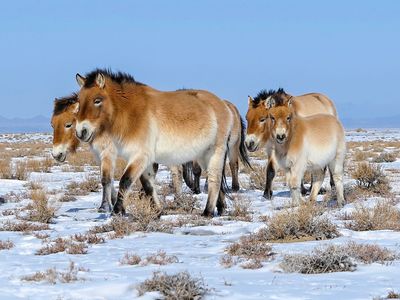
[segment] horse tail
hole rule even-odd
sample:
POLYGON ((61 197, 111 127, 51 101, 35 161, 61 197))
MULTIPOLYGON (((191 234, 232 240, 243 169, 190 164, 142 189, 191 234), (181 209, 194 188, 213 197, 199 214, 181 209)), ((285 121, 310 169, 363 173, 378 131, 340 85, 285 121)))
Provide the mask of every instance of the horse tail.
POLYGON ((229 192, 229 186, 228 186, 225 172, 225 168, 228 154, 229 150, 229 137, 227 144, 227 149, 225 153, 222 172, 221 186, 221 190, 228 198, 232 200, 232 198, 229 192))
POLYGON ((247 150, 245 144, 245 137, 246 127, 244 121, 240 115, 241 133, 239 151, 239 156, 242 163, 246 166, 253 170, 252 166, 251 165, 247 150))
POLYGON ((194 191, 194 187, 193 168, 193 162, 191 161, 184 164, 182 164, 183 172, 183 178, 184 180, 186 185, 193 191, 194 191))

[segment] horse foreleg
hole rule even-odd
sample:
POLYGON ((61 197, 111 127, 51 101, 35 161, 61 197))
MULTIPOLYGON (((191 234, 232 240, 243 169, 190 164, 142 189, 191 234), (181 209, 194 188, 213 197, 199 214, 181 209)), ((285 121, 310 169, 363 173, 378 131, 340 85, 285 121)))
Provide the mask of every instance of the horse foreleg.
POLYGON ((112 157, 110 156, 106 156, 101 159, 101 165, 100 167, 101 171, 102 197, 102 201, 100 206, 98 209, 99 212, 106 212, 110 211, 113 206, 112 195, 113 197, 113 181, 114 165, 114 161, 112 157))
POLYGON ((179 166, 171 166, 170 168, 171 172, 172 180, 174 191, 176 195, 180 195, 182 192, 182 172, 179 166))
POLYGON ((272 199, 272 193, 273 195, 272 188, 272 183, 275 176, 275 171, 272 160, 270 158, 268 161, 266 173, 266 183, 265 187, 264 194, 263 196, 267 199, 272 199))
POLYGON ((302 199, 301 192, 301 180, 304 176, 304 172, 299 172, 301 171, 292 168, 287 172, 286 177, 288 180, 292 201, 292 205, 298 205, 302 199))
MULTIPOLYGON (((125 214, 125 209, 123 205, 123 201, 126 194, 131 188, 133 184, 144 172, 148 167, 148 162, 147 158, 137 156, 137 157, 130 162, 127 166, 121 179, 119 183, 119 189, 118 193, 117 200, 114 206, 113 211, 114 214, 125 214)), ((147 186, 146 185, 147 182, 151 182, 147 179, 143 187, 146 191, 147 186)), ((151 177, 152 173, 150 171, 150 175, 146 174, 145 179, 151 177)))
POLYGON ((239 162, 238 164, 239 159, 239 155, 237 145, 236 147, 232 149, 230 147, 228 155, 229 159, 229 164, 232 176, 232 191, 239 191, 240 188, 239 183, 238 173, 239 171, 239 162))
POLYGON ((199 194, 201 193, 200 186, 200 181, 202 170, 202 169, 199 164, 195 160, 193 163, 193 169, 192 167, 194 178, 193 187, 193 191, 195 194, 199 194))
POLYGON ((325 171, 325 169, 320 169, 322 170, 315 170, 312 175, 313 180, 312 183, 312 188, 310 194, 310 201, 311 201, 315 202, 318 194, 319 192, 324 179, 325 171))

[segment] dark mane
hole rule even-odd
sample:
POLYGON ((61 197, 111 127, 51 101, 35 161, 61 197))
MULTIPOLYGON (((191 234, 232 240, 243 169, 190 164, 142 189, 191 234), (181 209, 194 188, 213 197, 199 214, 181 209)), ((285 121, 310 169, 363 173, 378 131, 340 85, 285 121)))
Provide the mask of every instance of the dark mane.
POLYGON ((284 100, 281 96, 286 95, 286 93, 283 88, 278 88, 278 90, 274 90, 272 89, 268 90, 264 89, 259 92, 254 98, 253 104, 253 108, 257 107, 260 103, 262 101, 267 99, 268 97, 273 96, 273 97, 277 103, 276 105, 282 105, 284 100))
POLYGON ((129 74, 122 72, 119 71, 115 73, 113 72, 109 69, 95 69, 85 75, 86 79, 84 86, 86 88, 92 87, 95 83, 97 75, 100 73, 104 75, 109 78, 116 83, 120 84, 127 83, 131 83, 139 85, 143 85, 145 84, 139 82, 134 79, 134 77, 129 74))
POLYGON ((53 115, 57 115, 63 112, 71 105, 77 102, 78 100, 78 95, 75 93, 65 97, 60 98, 56 98, 54 102, 54 106, 53 115))

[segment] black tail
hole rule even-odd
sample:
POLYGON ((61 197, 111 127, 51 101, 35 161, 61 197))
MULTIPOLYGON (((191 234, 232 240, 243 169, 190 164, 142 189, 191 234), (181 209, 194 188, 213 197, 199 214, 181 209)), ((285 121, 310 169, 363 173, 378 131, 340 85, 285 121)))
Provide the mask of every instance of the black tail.
POLYGON ((222 172, 221 186, 220 188, 223 193, 230 199, 232 200, 232 198, 229 193, 229 187, 227 183, 225 171, 226 162, 227 160, 227 156, 229 151, 229 147, 227 144, 227 150, 225 153, 222 172))
POLYGON ((182 164, 183 172, 183 178, 184 180, 186 185, 193 191, 194 191, 194 186, 193 167, 193 162, 191 161, 184 164, 182 164))
POLYGON ((246 127, 243 119, 240 116, 241 128, 241 136, 239 149, 239 153, 240 159, 243 164, 251 169, 253 169, 251 165, 247 151, 245 144, 245 137, 246 127))

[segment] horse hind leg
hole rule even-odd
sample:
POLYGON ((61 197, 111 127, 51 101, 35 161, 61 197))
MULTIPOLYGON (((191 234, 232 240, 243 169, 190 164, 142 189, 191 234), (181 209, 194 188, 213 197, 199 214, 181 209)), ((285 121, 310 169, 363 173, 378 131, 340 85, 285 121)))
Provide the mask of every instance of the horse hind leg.
POLYGON ((315 202, 318 195, 323 182, 325 173, 325 169, 320 169, 322 170, 315 170, 312 175, 313 181, 312 188, 310 194, 310 201, 315 202))
POLYGON ((344 204, 345 200, 344 198, 343 177, 343 168, 344 158, 339 157, 339 159, 337 158, 332 162, 329 164, 329 168, 332 172, 332 176, 334 183, 335 188, 336 190, 336 194, 338 206, 340 209, 344 204))
POLYGON ((267 163, 266 178, 266 183, 264 193, 264 197, 269 200, 272 199, 273 192, 272 191, 272 183, 275 176, 275 169, 273 165, 273 163, 271 159, 269 159, 267 163))
POLYGON ((237 150, 237 147, 233 149, 229 149, 229 164, 232 176, 232 191, 239 191, 240 188, 239 183, 238 172, 239 174, 239 154, 237 150))
POLYGON ((143 173, 140 177, 139 179, 142 185, 144 191, 146 195, 147 196, 151 197, 153 204, 157 210, 161 211, 162 207, 160 202, 156 191, 154 182, 155 180, 155 175, 153 166, 149 166, 143 173))

